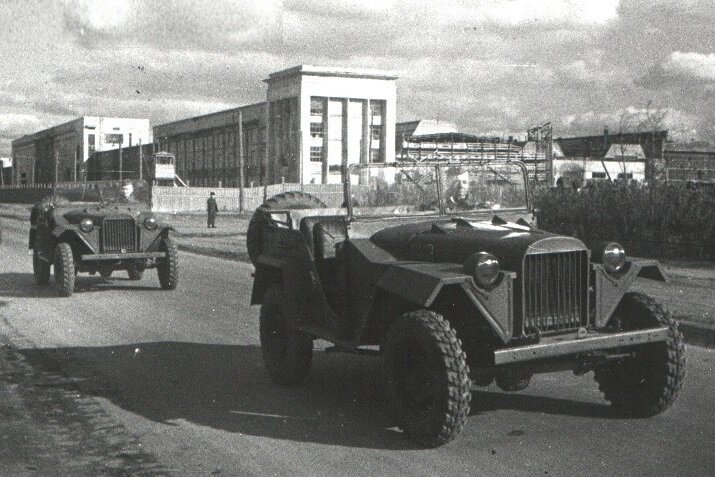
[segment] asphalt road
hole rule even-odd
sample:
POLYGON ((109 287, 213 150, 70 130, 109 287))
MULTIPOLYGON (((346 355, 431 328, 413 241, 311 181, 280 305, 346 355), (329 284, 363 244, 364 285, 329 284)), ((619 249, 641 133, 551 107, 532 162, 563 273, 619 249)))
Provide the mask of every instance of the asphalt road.
POLYGON ((86 412, 101 412, 103 429, 112 424, 121 430, 113 436, 138 446, 158 462, 151 472, 175 474, 254 475, 545 475, 554 476, 593 475, 712 475, 715 464, 714 444, 715 372, 713 350, 695 347, 687 348, 688 372, 682 395, 670 411, 651 419, 617 419, 598 392, 591 374, 581 377, 560 373, 536 376, 530 388, 510 395, 492 386, 476 392, 468 425, 455 442, 438 449, 420 450, 402 436, 385 406, 379 359, 318 353, 307 384, 296 389, 283 389, 269 382, 262 364, 258 338, 257 308, 249 306, 252 266, 182 252, 180 259, 180 285, 174 292, 161 291, 153 270, 140 282, 130 282, 122 275, 108 281, 80 274, 74 296, 58 299, 50 289, 35 288, 26 243, 26 225, 3 219, 4 239, 0 249, 0 333, 20 348, 25 360, 41 374, 62 377, 52 384, 83 403, 76 411, 78 420, 86 412))

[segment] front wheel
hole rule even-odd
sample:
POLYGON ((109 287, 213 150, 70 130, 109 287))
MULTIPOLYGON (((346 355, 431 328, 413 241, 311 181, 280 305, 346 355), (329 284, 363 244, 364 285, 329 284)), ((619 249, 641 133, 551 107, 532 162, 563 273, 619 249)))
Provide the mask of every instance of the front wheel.
POLYGON ((158 260, 157 269, 159 281, 162 289, 169 290, 174 290, 177 286, 179 274, 178 273, 178 251, 176 245, 170 238, 167 237, 162 239, 159 249, 161 251, 166 252, 166 256, 158 260))
POLYGON ((668 327, 668 337, 666 341, 644 345, 638 348, 632 356, 614 364, 605 365, 595 369, 595 378, 604 396, 620 414, 637 417, 648 417, 661 413, 672 405, 682 387, 685 371, 685 360, 683 338, 676 321, 668 311, 650 297, 639 293, 626 293, 614 313, 614 318, 620 320, 623 330, 645 329, 662 326, 668 327))
POLYGON ((260 311, 259 323, 261 347, 263 359, 269 375, 273 381, 282 386, 294 386, 300 384, 306 379, 312 362, 313 342, 311 337, 291 326, 288 318, 284 312, 284 296, 282 287, 278 285, 272 285, 266 290, 260 311))
POLYGON ((62 242, 55 247, 54 268, 54 282, 56 290, 60 296, 68 297, 71 296, 74 290, 75 278, 76 275, 72 249, 69 243, 62 242))
POLYGON ((455 332, 442 316, 430 311, 420 310, 404 314, 396 320, 387 335, 383 350, 383 361, 387 394, 395 410, 401 426, 408 437, 427 447, 437 447, 454 439, 463 428, 470 410, 471 392, 471 382, 465 354, 455 332))
POLYGON ((35 249, 33 252, 33 273, 35 284, 39 286, 44 286, 48 284, 50 280, 51 268, 51 264, 45 261, 40 258, 38 253, 35 249))

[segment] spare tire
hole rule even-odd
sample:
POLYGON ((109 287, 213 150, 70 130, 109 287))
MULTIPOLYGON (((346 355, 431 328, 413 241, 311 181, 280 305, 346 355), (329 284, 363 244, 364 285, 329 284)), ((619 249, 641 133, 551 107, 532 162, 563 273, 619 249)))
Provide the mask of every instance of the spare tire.
POLYGON ((276 195, 268 199, 259 207, 255 211, 249 223, 247 231, 247 251, 251 261, 255 265, 257 259, 263 251, 263 227, 270 222, 269 210, 311 209, 322 208, 328 207, 321 200, 309 194, 295 191, 297 192, 287 192, 276 195))

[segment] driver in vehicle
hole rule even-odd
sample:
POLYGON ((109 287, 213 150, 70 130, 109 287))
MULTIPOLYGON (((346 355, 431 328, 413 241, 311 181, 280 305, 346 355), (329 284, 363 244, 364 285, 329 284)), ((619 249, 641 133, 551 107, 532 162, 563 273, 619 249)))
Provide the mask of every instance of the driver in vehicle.
POLYGON ((469 210, 474 208, 474 202, 470 196, 469 185, 470 180, 469 173, 466 171, 456 176, 455 180, 450 188, 452 193, 447 200, 447 209, 469 210))

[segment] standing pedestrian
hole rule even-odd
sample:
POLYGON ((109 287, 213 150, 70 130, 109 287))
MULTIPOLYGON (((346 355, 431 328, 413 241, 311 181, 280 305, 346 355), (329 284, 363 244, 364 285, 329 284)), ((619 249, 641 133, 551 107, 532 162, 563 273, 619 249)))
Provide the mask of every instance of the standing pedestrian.
POLYGON ((207 214, 208 212, 207 227, 210 228, 215 228, 215 218, 218 211, 218 207, 215 198, 215 193, 210 191, 210 196, 207 201, 207 214))

